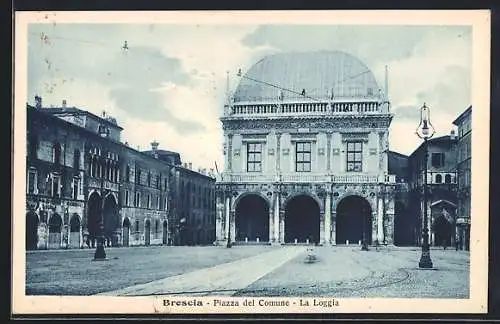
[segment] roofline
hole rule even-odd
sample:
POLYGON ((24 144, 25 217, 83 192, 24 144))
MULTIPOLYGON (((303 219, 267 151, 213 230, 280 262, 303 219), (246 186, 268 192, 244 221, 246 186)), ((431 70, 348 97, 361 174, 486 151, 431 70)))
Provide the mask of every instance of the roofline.
POLYGON ((463 119, 466 114, 470 113, 472 109, 472 105, 470 105, 467 109, 460 114, 452 123, 453 124, 457 126, 461 119, 463 119))
POLYGON ((401 156, 408 158, 408 155, 403 154, 395 151, 389 150, 388 149, 388 153, 391 153, 401 156))
MULTIPOLYGON (((89 115, 96 118, 101 120, 108 124, 120 129, 121 130, 125 129, 124 128, 107 120, 92 113, 88 111, 75 107, 67 107, 70 108, 76 109, 75 113, 82 115, 89 115)), ((43 107, 39 109, 43 109, 46 110, 55 109, 66 109, 63 107, 43 107)), ((54 115, 63 114, 66 112, 62 111, 60 112, 55 112, 53 113, 54 115)), ((71 114, 71 112, 69 111, 65 113, 71 114)))
POLYGON ((36 108, 30 105, 26 105, 30 108, 37 113, 38 113, 47 118, 52 118, 58 122, 66 126, 71 127, 77 130, 90 135, 91 136, 96 137, 102 140, 106 140, 114 144, 140 154, 142 156, 146 157, 152 161, 156 161, 162 164, 167 165, 171 167, 175 167, 176 166, 165 161, 154 158, 151 154, 144 153, 129 146, 119 141, 116 141, 109 138, 102 138, 97 134, 83 127, 78 126, 72 123, 57 117, 52 114, 45 112, 41 109, 36 108))
MULTIPOLYGON (((451 142, 456 142, 457 140, 457 136, 456 138, 452 140, 450 137, 450 135, 445 135, 427 140, 427 142, 435 143, 438 142, 442 141, 447 140, 451 142), (448 138, 445 138, 446 137, 448 138)), ((409 158, 411 157, 424 146, 425 142, 421 142, 421 144, 408 156, 409 158)))

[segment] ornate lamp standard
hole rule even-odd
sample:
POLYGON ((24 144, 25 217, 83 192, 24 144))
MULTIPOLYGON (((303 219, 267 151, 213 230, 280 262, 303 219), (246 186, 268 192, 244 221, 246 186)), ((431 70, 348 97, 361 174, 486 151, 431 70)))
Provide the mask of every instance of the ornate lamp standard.
POLYGON ((419 268, 429 269, 433 267, 432 261, 430 256, 429 241, 428 216, 427 209, 427 165, 428 157, 427 140, 431 138, 434 135, 435 131, 430 121, 430 112, 428 108, 425 103, 421 108, 421 115, 420 122, 416 130, 416 133, 418 137, 424 140, 424 167, 423 200, 423 213, 424 221, 422 234, 423 238, 421 257, 419 263, 419 268))
POLYGON ((363 215, 362 219, 363 223, 362 242, 361 250, 363 251, 367 251, 369 250, 368 247, 366 240, 366 210, 364 206, 362 208, 362 215, 363 215))
MULTIPOLYGON (((231 210, 231 206, 229 206, 228 225, 227 223, 228 229, 227 242, 226 246, 227 248, 231 248, 232 247, 231 236, 231 217, 232 219, 231 210)), ((232 195, 232 188, 230 184, 229 187, 226 192, 230 194, 228 195, 232 195)))

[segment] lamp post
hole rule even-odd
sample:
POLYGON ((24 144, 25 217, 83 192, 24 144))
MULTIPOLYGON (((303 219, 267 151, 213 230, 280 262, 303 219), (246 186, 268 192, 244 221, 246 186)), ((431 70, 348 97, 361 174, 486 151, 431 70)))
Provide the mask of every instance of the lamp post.
POLYGON ((361 211, 363 216, 362 215, 363 226, 362 239, 362 243, 361 250, 363 251, 367 251, 369 250, 368 247, 366 240, 366 210, 364 206, 363 206, 361 211))
POLYGON ((428 216, 427 207, 427 167, 428 157, 427 140, 431 138, 434 135, 435 131, 430 121, 430 112, 428 108, 425 103, 421 108, 421 115, 420 122, 416 130, 416 133, 418 137, 424 140, 424 161, 423 206, 423 221, 424 221, 422 233, 423 239, 421 257, 419 263, 419 268, 428 269, 434 267, 430 256, 429 241, 428 216))
MULTIPOLYGON (((106 254, 104 246, 104 198, 102 198, 100 212, 99 235, 97 241, 96 249, 94 255, 94 261, 102 261, 107 260, 106 258, 106 254)), ((104 180, 102 176, 102 168, 100 173, 101 179, 101 191, 102 197, 105 197, 104 186, 104 180)))

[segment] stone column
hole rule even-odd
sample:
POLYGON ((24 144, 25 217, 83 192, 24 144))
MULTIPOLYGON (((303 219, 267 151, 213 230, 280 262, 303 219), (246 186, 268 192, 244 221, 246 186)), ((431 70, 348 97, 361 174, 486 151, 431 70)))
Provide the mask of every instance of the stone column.
POLYGON ((317 243, 323 244, 321 245, 325 244, 325 213, 324 211, 320 211, 320 216, 319 214, 320 220, 320 224, 319 235, 320 233, 319 242, 317 243))
POLYGON ((227 169, 230 173, 232 170, 232 144, 233 136, 232 134, 228 134, 227 137, 227 159, 228 159, 227 169))
POLYGON ((385 228, 385 242, 390 245, 394 244, 394 218, 395 206, 394 197, 389 197, 387 202, 386 205, 386 209, 385 228))
POLYGON ((325 199, 325 211, 324 216, 325 214, 324 220, 325 218, 324 225, 324 230, 325 228, 324 235, 324 244, 330 244, 331 242, 331 192, 327 192, 325 199))
POLYGON ((280 194, 278 191, 275 196, 274 215, 273 226, 274 236, 273 234, 274 239, 273 242, 278 243, 282 242, 280 235, 280 225, 281 227, 280 220, 280 208, 281 210, 280 201, 280 194))
POLYGON ((223 198, 218 192, 216 195, 216 241, 223 241, 224 239, 223 216, 224 218, 224 202, 223 198))
POLYGON ((336 211, 332 212, 331 230, 331 241, 332 245, 336 245, 336 211))
MULTIPOLYGON (((372 241, 371 243, 372 245, 377 238, 378 236, 378 221, 379 219, 378 214, 377 212, 373 212, 372 215, 372 241)), ((368 242, 368 237, 367 240, 368 242)))
POLYGON ((380 244, 383 242, 384 236, 383 238, 384 233, 383 229, 384 223, 384 204, 383 200, 384 198, 380 192, 379 195, 377 202, 378 211, 377 216, 377 236, 373 239, 377 239, 380 244))
POLYGON ((229 195, 228 194, 225 198, 225 210, 224 214, 225 220, 224 232, 225 236, 224 239, 227 240, 229 233, 230 228, 229 227, 230 217, 231 205, 230 207, 231 200, 229 195))
POLYGON ((269 208, 269 242, 271 243, 275 242, 275 238, 274 233, 275 235, 274 228, 274 211, 275 207, 273 202, 271 202, 271 208, 269 208))
POLYGON ((279 212, 279 242, 281 243, 285 243, 285 210, 280 207, 279 212))

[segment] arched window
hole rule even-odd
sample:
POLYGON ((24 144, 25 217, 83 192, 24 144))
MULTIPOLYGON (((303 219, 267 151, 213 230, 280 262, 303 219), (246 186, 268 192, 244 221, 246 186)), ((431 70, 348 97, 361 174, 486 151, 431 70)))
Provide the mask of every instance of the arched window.
POLYGON ((445 177, 445 182, 446 184, 450 184, 452 179, 451 175, 450 174, 446 174, 445 177))
POLYGON ((80 151, 79 149, 75 149, 74 154, 73 164, 73 168, 76 170, 79 170, 80 168, 80 151))
POLYGON ((435 177, 435 182, 438 183, 442 183, 442 176, 441 174, 437 174, 435 177))
POLYGON ((61 160, 61 145, 59 143, 55 143, 53 147, 53 162, 56 164, 60 164, 61 160))
POLYGON ((147 185, 150 186, 151 186, 151 172, 148 172, 147 179, 147 185))

